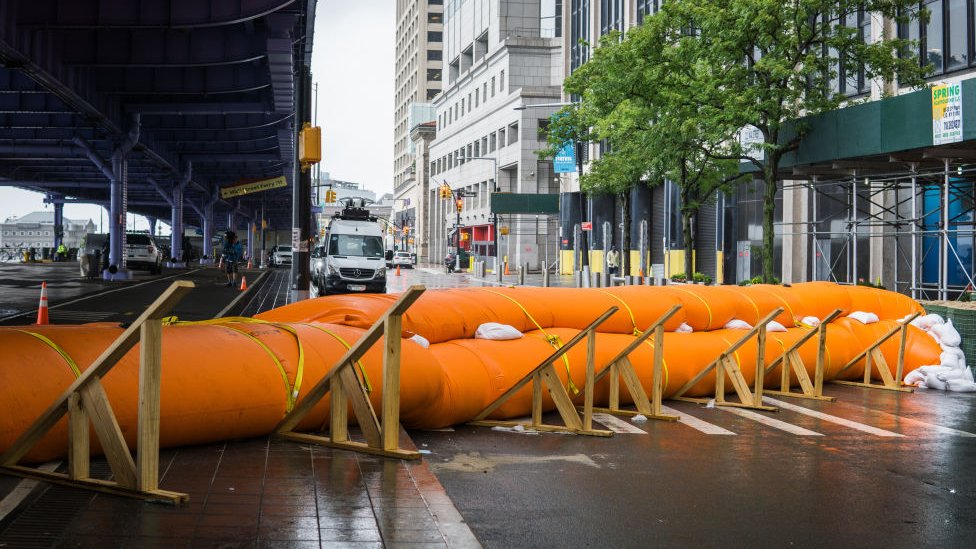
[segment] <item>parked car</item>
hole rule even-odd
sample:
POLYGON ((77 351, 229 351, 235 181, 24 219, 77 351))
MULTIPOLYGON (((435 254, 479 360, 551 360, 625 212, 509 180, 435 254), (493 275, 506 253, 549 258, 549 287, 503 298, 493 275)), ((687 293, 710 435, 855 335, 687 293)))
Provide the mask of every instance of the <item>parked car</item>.
POLYGON ((153 274, 157 274, 161 272, 163 260, 163 254, 161 249, 157 246, 154 238, 149 233, 137 233, 131 232, 126 234, 126 264, 131 269, 141 269, 148 270, 153 274))
POLYGON ((278 266, 291 265, 292 261, 292 246, 278 245, 272 249, 270 260, 271 265, 276 267, 278 266))
POLYGON ((405 268, 413 268, 414 264, 414 259, 412 254, 408 252, 395 252, 392 261, 393 267, 402 266, 405 268))

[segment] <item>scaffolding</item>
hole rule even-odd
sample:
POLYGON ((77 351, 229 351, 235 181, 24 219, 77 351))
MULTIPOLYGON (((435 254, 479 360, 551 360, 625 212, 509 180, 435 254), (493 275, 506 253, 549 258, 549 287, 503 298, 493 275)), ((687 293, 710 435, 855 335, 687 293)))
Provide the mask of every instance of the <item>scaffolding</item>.
POLYGON ((807 191, 806 217, 778 223, 782 235, 806 238, 802 249, 809 253, 806 268, 806 278, 850 284, 872 282, 871 273, 894 282, 894 289, 922 300, 953 300, 974 287, 974 245, 976 241, 976 166, 966 164, 966 158, 976 159, 976 151, 928 149, 915 155, 892 155, 888 161, 874 160, 833 162, 829 167, 794 168, 793 181, 784 181, 783 191, 807 191))

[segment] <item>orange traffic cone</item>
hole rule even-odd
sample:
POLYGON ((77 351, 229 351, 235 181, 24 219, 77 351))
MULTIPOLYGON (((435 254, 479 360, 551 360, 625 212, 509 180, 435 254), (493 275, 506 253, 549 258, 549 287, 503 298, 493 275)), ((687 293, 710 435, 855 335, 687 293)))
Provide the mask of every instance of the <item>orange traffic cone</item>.
POLYGON ((252 259, 249 258, 247 264, 247 269, 252 269, 253 267, 252 268, 253 262, 252 264, 252 259))
POLYGON ((38 325, 49 325, 49 315, 47 291, 46 281, 42 281, 41 293, 40 297, 39 306, 36 323, 38 325))
POLYGON ((509 268, 507 261, 504 264, 504 275, 510 275, 509 268))
POLYGON ((240 291, 244 291, 247 290, 246 276, 242 275, 242 281, 240 287, 240 291))
POLYGON ((395 275, 397 276, 401 276, 401 270, 400 265, 397 265, 396 267, 396 271, 395 275))

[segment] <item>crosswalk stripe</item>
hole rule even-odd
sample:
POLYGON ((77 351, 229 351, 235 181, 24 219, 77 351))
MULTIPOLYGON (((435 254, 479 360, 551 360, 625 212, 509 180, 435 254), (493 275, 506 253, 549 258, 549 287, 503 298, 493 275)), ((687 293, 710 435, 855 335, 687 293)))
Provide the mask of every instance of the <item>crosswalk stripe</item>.
MULTIPOLYGON (((892 419, 900 423, 912 425, 925 430, 937 432, 941 434, 965 437, 970 438, 976 438, 976 434, 969 432, 956 429, 901 416, 878 410, 868 409, 872 413, 892 419)), ((841 403, 842 406, 858 407, 857 405, 849 403, 841 403)))
POLYGON ((736 435, 736 433, 704 421, 696 417, 667 406, 661 407, 663 413, 674 415, 679 417, 681 423, 708 435, 736 435))
POLYGON ((765 396, 763 401, 781 408, 819 419, 878 436, 885 437, 903 437, 904 435, 891 431, 885 430, 824 413, 814 410, 765 396))
POLYGON ((716 406, 724 411, 749 419, 756 421, 767 426, 797 435, 806 436, 824 436, 817 432, 793 425, 789 423, 771 418, 761 414, 748 410, 734 407, 722 406, 716 406))
POLYGON ((602 424, 615 433, 638 434, 646 435, 647 432, 626 421, 612 415, 604 413, 593 413, 593 419, 602 424))

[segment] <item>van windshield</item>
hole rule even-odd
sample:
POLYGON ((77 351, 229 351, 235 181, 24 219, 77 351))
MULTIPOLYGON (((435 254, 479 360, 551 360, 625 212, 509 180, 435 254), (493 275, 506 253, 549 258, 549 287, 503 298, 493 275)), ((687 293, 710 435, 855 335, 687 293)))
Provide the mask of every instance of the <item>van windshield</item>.
POLYGON ((378 236, 353 235, 341 234, 334 234, 330 236, 329 247, 329 255, 353 256, 382 258, 384 250, 382 239, 378 236))

